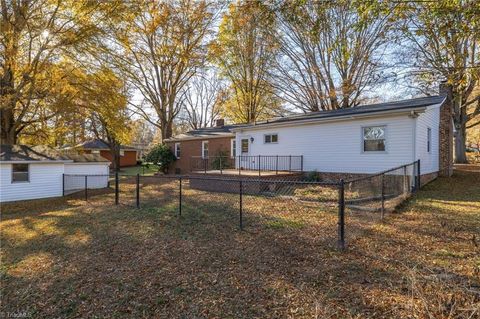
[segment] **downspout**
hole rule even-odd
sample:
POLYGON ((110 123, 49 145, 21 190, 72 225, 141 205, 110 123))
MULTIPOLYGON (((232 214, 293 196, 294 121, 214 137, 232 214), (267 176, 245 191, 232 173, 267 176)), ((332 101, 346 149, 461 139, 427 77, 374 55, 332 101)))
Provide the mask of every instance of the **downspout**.
POLYGON ((412 111, 409 117, 412 118, 413 126, 413 143, 412 158, 412 162, 415 162, 417 159, 416 143, 417 127, 417 122, 418 114, 413 111, 412 111))

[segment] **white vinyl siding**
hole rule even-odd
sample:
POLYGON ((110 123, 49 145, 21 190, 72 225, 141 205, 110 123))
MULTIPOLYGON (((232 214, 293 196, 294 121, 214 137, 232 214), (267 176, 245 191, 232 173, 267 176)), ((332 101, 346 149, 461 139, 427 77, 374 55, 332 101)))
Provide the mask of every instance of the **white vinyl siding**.
POLYGON ((64 163, 59 164, 55 163, 53 164, 29 164, 29 182, 12 183, 12 164, 0 163, 0 202, 4 202, 22 200, 62 196, 62 176, 64 169, 64 163))
MULTIPOLYGON (((63 192, 63 174, 96 175, 104 175, 88 178, 88 188, 102 188, 108 186, 109 163, 33 163, 29 164, 29 182, 12 183, 11 179, 12 173, 12 164, 6 163, 0 163, 0 202, 4 202, 45 198, 62 196, 63 192)), ((75 187, 84 188, 84 179, 80 178, 70 180, 70 183, 79 184, 75 187)))
MULTIPOLYGON (((253 137, 254 141, 250 146, 249 155, 303 155, 304 170, 309 171, 359 173, 374 173, 408 163, 413 162, 413 139, 415 120, 405 115, 392 115, 375 118, 346 120, 326 123, 320 123, 282 127, 275 127, 270 129, 254 130, 245 129, 237 134, 237 143, 243 139, 253 137), (386 126, 387 152, 363 152, 362 128, 368 126, 386 126), (277 144, 263 144, 264 134, 278 134, 282 136, 282 142, 277 144)), ((237 151, 240 151, 240 145, 237 144, 237 151)))
POLYGON ((425 113, 421 114, 416 121, 416 148, 415 153, 416 158, 421 160, 421 173, 426 174, 439 171, 439 136, 440 114, 440 106, 432 106, 427 109, 425 113), (428 152, 428 129, 431 129, 430 137, 431 143, 430 148, 430 152, 428 152))

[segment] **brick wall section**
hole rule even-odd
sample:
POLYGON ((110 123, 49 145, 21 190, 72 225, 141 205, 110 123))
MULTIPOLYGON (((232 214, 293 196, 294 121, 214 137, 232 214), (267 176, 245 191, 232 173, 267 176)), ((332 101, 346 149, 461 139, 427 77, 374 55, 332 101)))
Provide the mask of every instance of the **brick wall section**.
POLYGON ((239 193, 240 189, 240 185, 239 180, 244 181, 242 188, 244 194, 248 194, 252 195, 270 191, 276 191, 277 188, 284 186, 282 183, 273 183, 270 181, 294 181, 303 180, 304 177, 302 173, 296 173, 290 174, 282 174, 265 176, 261 177, 255 176, 221 175, 217 174, 209 174, 205 175, 201 174, 194 174, 189 180, 189 188, 207 191, 225 193, 239 193))
POLYGON ((440 109, 440 116, 439 139, 439 176, 451 176, 453 172, 453 136, 452 109, 453 105, 452 100, 452 91, 451 86, 445 83, 441 83, 439 89, 439 94, 446 96, 446 100, 440 109))
MULTIPOLYGON (((209 156, 214 156, 219 154, 219 152, 224 152, 228 156, 230 156, 231 144, 231 140, 235 137, 231 136, 233 137, 228 137, 204 139, 187 140, 179 141, 181 154, 180 155, 180 159, 177 159, 173 164, 170 170, 171 173, 175 173, 186 174, 190 172, 191 164, 191 158, 194 156, 201 156, 202 150, 202 141, 209 141, 209 156)), ((175 152, 174 148, 175 142, 167 142, 167 144, 173 152, 175 152)))
MULTIPOLYGON (((135 166, 137 163, 137 156, 136 151, 131 151, 125 150, 124 152, 124 156, 120 156, 120 167, 124 167, 135 166)), ((110 151, 104 150, 100 150, 100 156, 112 162, 112 157, 110 151)), ((91 150, 86 150, 84 151, 87 155, 91 153, 91 150)), ((110 166, 112 166, 111 163, 110 166)))

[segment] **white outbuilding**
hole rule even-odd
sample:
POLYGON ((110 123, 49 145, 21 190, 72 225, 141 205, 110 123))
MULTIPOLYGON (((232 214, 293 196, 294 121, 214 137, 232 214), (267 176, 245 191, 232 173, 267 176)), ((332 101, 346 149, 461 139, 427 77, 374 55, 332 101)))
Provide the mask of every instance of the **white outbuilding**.
MULTIPOLYGON (((0 202, 6 202, 63 196, 64 187, 64 175, 96 175, 97 177, 88 182, 88 188, 100 188, 107 187, 108 183, 109 167, 110 162, 106 159, 96 154, 66 154, 54 149, 44 146, 10 145, 1 145, 0 156, 0 202)), ((85 185, 79 185, 79 189, 85 185)), ((70 189, 75 188, 69 185, 70 189)))

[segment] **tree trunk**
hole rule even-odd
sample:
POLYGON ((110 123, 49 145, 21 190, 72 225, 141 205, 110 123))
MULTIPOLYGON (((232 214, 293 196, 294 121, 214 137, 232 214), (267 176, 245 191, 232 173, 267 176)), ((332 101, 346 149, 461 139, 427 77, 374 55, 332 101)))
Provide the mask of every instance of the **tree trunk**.
POLYGON ((4 109, 0 109, 1 127, 1 134, 0 136, 1 144, 12 145, 16 144, 17 140, 17 136, 15 128, 15 121, 14 117, 13 110, 9 108, 4 109))
POLYGON ((468 163, 468 160, 466 154, 466 132, 465 125, 458 127, 457 128, 454 136, 455 152, 455 163, 460 164, 464 164, 468 163))
POLYGON ((118 143, 114 142, 110 144, 110 150, 112 157, 112 168, 114 172, 118 172, 120 169, 120 146, 118 143))
POLYGON ((168 122, 162 125, 161 133, 162 137, 162 144, 164 140, 169 138, 172 137, 173 133, 173 122, 171 121, 168 122))

